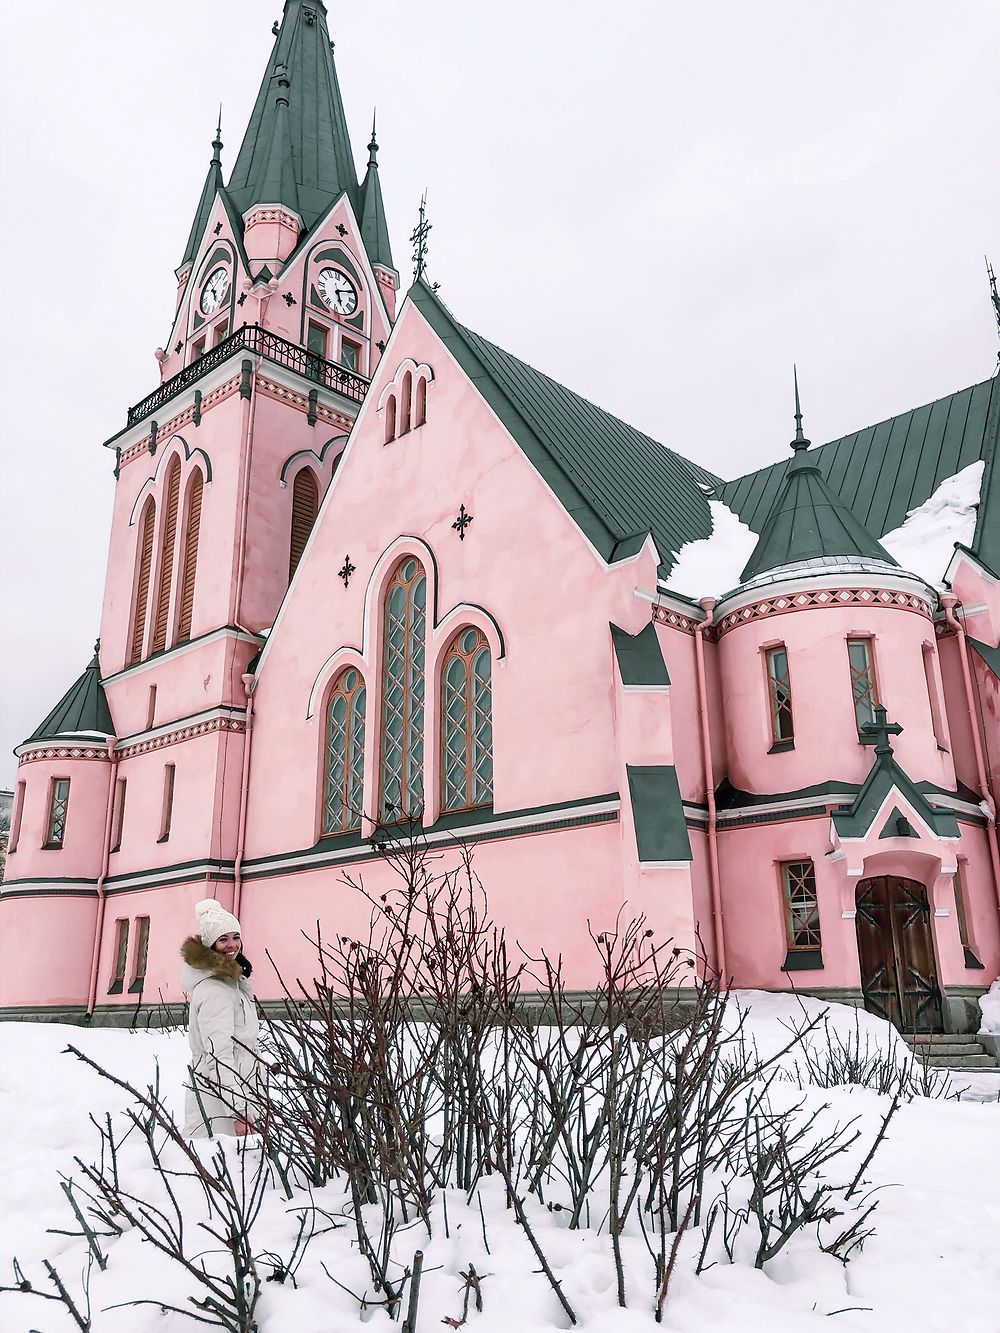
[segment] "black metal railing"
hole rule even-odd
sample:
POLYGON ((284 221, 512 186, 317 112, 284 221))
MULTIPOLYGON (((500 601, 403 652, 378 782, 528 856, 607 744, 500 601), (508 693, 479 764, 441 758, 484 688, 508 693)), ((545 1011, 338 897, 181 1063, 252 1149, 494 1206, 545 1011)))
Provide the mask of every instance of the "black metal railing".
POLYGON ((356 372, 323 358, 280 336, 254 325, 244 325, 165 382, 145 398, 128 410, 126 429, 136 424, 229 358, 235 350, 244 349, 285 367, 318 384, 358 403, 362 403, 370 381, 356 372))

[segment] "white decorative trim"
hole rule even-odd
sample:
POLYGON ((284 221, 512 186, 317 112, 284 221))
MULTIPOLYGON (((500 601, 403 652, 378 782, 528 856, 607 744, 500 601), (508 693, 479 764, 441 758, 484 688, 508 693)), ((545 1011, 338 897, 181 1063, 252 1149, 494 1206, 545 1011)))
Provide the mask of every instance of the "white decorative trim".
POLYGON ((181 718, 166 724, 121 738, 117 742, 116 751, 121 753, 124 749, 174 734, 181 729, 219 719, 244 719, 246 710, 240 707, 221 706, 181 718))
POLYGON ((102 684, 106 685, 138 674, 167 660, 185 655, 213 642, 228 638, 233 640, 252 644, 258 647, 265 641, 263 635, 255 635, 227 627, 226 626, 157 654, 125 668, 102 679, 102 684))

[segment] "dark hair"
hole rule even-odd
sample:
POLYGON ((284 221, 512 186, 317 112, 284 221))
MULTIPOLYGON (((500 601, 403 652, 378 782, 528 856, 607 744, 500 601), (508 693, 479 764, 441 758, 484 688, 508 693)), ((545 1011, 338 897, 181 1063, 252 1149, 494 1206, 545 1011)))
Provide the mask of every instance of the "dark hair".
POLYGON ((252 975, 253 968, 250 961, 241 950, 235 960, 241 968, 244 978, 247 979, 252 975))

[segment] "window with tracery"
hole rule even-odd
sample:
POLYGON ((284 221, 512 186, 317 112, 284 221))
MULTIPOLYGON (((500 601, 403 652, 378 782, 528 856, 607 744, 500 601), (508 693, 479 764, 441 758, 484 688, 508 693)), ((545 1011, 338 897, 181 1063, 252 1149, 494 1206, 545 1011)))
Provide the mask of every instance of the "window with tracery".
POLYGON ((423 741, 425 682, 426 577, 422 566, 415 558, 407 557, 398 566, 386 591, 383 609, 382 694, 380 737, 380 809, 383 818, 413 817, 419 814, 423 805, 423 741))
POLYGON ((349 667, 338 673, 327 702, 322 821, 322 836, 329 836, 360 828, 362 823, 366 691, 364 679, 357 669, 349 667))
POLYGON ((821 934, 814 866, 811 860, 782 863, 780 868, 783 888, 787 944, 790 952, 802 950, 816 950, 821 948, 821 934))
POLYGON ((868 638, 848 639, 848 652, 857 729, 860 734, 863 726, 875 722, 875 709, 880 702, 877 688, 872 641, 868 638))
POLYGON ((783 748, 791 746, 794 736, 792 700, 786 645, 778 645, 767 650, 765 655, 769 698, 772 744, 783 748))
POLYGON ((491 659, 489 646, 481 630, 469 626, 456 635, 445 656, 441 680, 441 732, 442 810, 453 811, 491 805, 493 792, 491 659))

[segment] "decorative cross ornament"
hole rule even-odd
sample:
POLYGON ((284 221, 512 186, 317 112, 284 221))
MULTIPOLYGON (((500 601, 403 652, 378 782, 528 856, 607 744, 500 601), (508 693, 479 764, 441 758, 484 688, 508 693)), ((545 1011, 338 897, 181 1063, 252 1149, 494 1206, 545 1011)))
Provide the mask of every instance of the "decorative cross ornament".
POLYGON ((860 730, 862 734, 862 745, 874 745, 876 757, 890 757, 893 753, 890 737, 901 733, 903 729, 901 724, 887 722, 887 710, 879 705, 874 708, 875 722, 863 724, 860 730))
POLYGON ((218 236, 221 232, 223 228, 223 225, 221 221, 219 221, 214 229, 214 235, 218 236))
POLYGON ((338 577, 342 579, 346 590, 351 576, 356 571, 356 567, 351 563, 349 555, 347 555, 343 566, 338 572, 338 577))
POLYGON ((290 293, 286 293, 282 296, 288 306, 290 307, 296 304, 295 297, 290 293))
POLYGON ((347 230, 346 226, 342 223, 338 223, 336 229, 342 237, 347 234, 347 230))
POLYGON ((419 211, 419 222, 410 237, 413 248, 414 280, 421 280, 425 276, 428 250, 428 235, 433 226, 426 220, 426 189, 422 196, 419 211))
POLYGON ((464 541, 466 530, 473 520, 473 516, 467 513, 463 502, 457 518, 451 525, 459 534, 460 540, 464 541))

